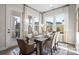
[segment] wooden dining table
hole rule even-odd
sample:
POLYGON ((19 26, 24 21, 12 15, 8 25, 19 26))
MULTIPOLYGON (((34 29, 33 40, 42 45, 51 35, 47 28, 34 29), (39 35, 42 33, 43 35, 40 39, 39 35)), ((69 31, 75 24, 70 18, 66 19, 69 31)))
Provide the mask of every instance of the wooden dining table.
POLYGON ((49 38, 46 38, 42 36, 38 36, 40 35, 36 36, 35 37, 34 41, 35 41, 38 48, 37 48, 39 55, 40 55, 44 54, 42 52, 43 48, 42 45, 43 47, 43 42, 44 42, 49 38))

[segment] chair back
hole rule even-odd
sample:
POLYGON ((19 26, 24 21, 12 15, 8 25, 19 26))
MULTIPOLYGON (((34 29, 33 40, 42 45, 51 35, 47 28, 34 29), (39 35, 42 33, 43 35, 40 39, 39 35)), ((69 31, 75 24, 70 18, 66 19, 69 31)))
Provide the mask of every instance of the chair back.
POLYGON ((18 45, 20 49, 20 53, 26 55, 24 54, 29 54, 34 51, 34 44, 30 45, 28 44, 30 43, 26 43, 24 40, 20 39, 17 39, 18 45))
POLYGON ((44 46, 48 47, 46 48, 51 48, 52 46, 53 40, 55 33, 54 31, 51 36, 45 41, 44 46))
POLYGON ((55 32, 52 42, 52 47, 54 47, 56 42, 57 34, 59 33, 55 32))
POLYGON ((60 36, 61 38, 60 32, 57 32, 57 36, 55 42, 56 44, 59 40, 60 42, 60 36))
POLYGON ((51 37, 51 48, 53 43, 55 42, 52 42, 56 40, 54 40, 56 36, 55 34, 57 33, 55 32, 54 31, 51 37))
POLYGON ((25 43, 25 41, 21 39, 17 39, 17 42, 20 49, 21 54, 22 53, 27 51, 27 48, 26 50, 27 43, 25 43))

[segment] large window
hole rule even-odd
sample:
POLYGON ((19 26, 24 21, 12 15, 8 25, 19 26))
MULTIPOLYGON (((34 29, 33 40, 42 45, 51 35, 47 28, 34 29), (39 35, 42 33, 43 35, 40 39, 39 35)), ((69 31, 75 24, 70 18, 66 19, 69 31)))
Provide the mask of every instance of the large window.
POLYGON ((34 31, 38 33, 39 33, 39 19, 36 17, 34 17, 34 31))
POLYGON ((60 14, 55 16, 56 22, 57 31, 64 32, 64 14, 60 14))
POLYGON ((38 17, 28 16, 29 21, 28 30, 28 34, 35 33, 39 33, 39 18, 38 17))
POLYGON ((28 16, 29 21, 28 30, 28 34, 31 34, 33 30, 32 31, 33 23, 33 17, 32 16, 28 16))
POLYGON ((53 30, 53 17, 51 16, 47 17, 46 18, 46 31, 48 32, 52 32, 53 30))
POLYGON ((10 21, 12 21, 11 26, 12 24, 12 38, 20 37, 20 17, 18 16, 13 16, 13 19, 10 21))

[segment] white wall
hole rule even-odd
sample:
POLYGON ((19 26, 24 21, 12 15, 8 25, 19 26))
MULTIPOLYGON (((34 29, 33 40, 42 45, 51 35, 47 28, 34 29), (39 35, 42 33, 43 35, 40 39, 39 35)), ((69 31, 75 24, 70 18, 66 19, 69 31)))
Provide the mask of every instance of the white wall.
POLYGON ((79 54, 79 5, 78 3, 76 7, 77 15, 77 20, 76 24, 77 22, 76 27, 77 27, 76 30, 77 28, 76 33, 76 49, 79 54))
POLYGON ((71 38, 70 39, 70 42, 71 40, 73 44, 76 44, 76 5, 70 5, 69 8, 69 28, 68 26, 70 35, 71 38))
POLYGON ((66 35, 65 39, 66 37, 65 41, 73 44, 76 44, 76 5, 69 5, 71 6, 67 7, 67 11, 65 11, 66 18, 65 19, 65 34, 66 35))
POLYGON ((5 48, 6 44, 6 40, 5 33, 6 32, 5 27, 6 29, 5 24, 6 20, 5 19, 5 5, 1 5, 0 3, 0 50, 6 49, 5 48))

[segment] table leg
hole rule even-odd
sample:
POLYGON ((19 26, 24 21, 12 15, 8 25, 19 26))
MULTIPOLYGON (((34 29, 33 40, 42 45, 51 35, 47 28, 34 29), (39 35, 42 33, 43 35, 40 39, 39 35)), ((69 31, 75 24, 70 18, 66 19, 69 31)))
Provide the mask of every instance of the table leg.
POLYGON ((39 54, 42 55, 42 43, 40 41, 39 46, 39 54))
POLYGON ((37 46, 36 49, 36 51, 37 49, 36 54, 39 55, 38 46, 39 46, 37 42, 36 45, 37 46))

